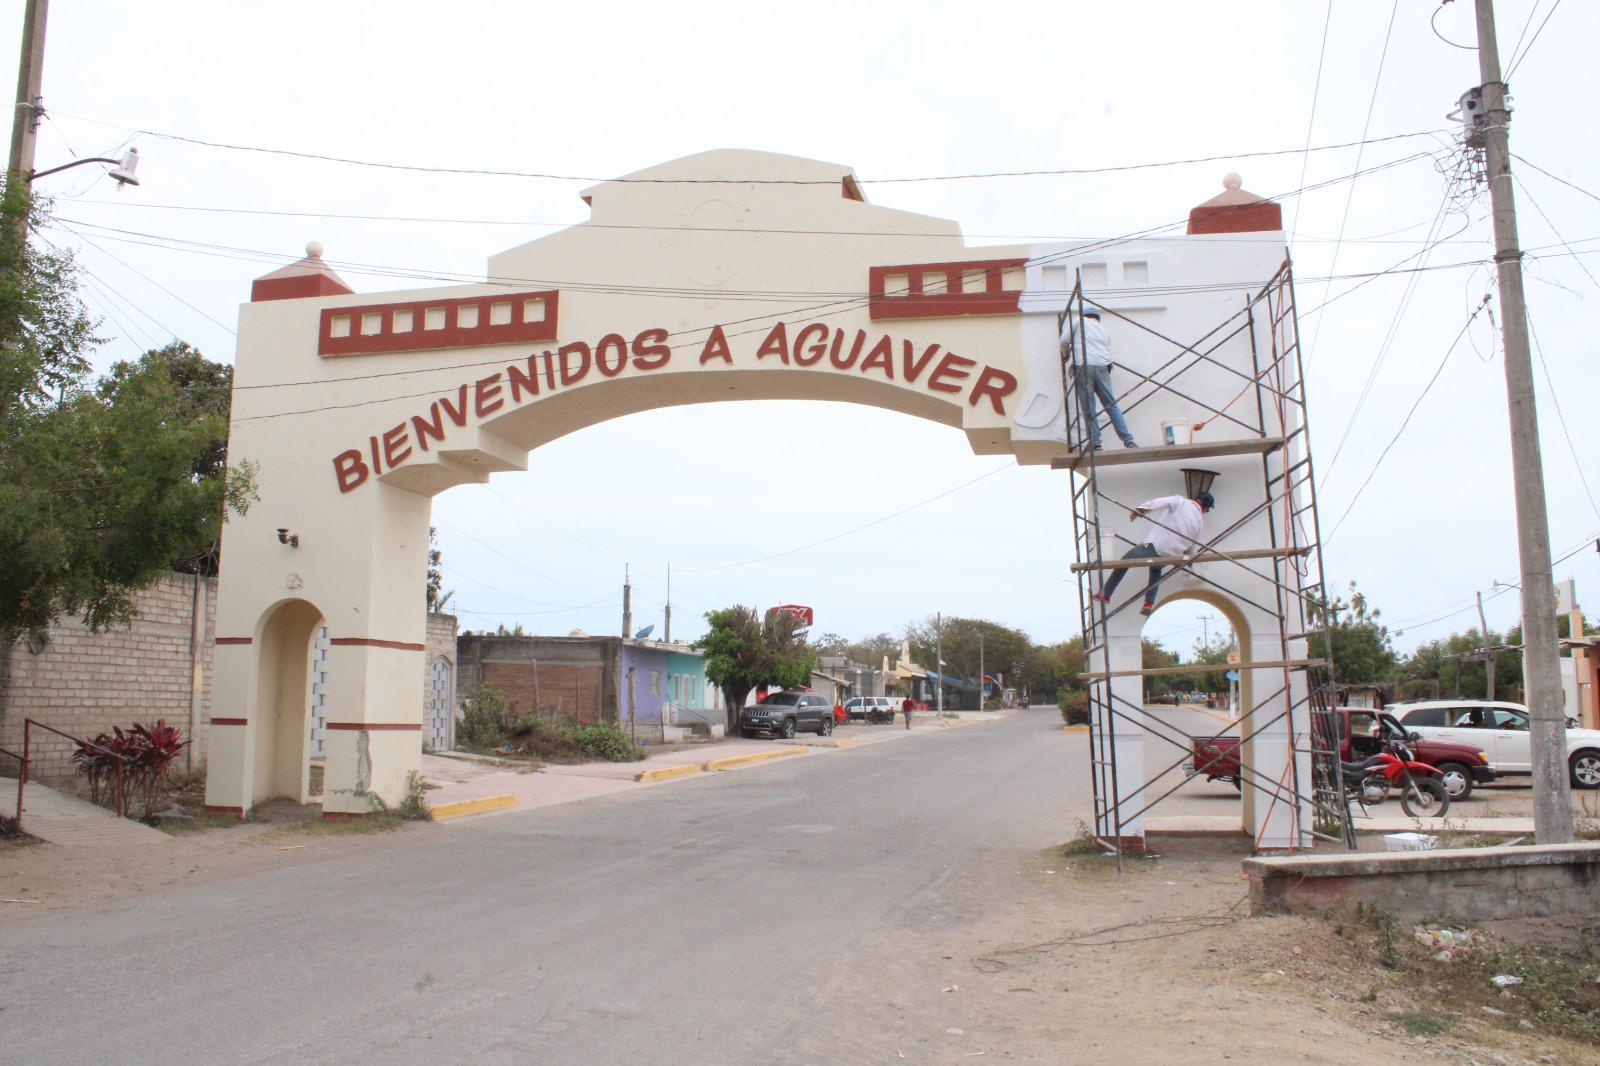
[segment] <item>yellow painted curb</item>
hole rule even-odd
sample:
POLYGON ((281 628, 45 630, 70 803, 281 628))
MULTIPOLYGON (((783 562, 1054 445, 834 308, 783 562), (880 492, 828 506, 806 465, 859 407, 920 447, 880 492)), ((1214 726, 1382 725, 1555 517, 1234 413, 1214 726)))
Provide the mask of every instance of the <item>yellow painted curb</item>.
POLYGON ((439 821, 513 807, 518 804, 516 797, 511 795, 497 795, 481 798, 438 805, 431 808, 430 815, 432 820, 439 821))
POLYGON ((693 764, 686 764, 678 766, 660 768, 652 770, 643 771, 635 775, 635 781, 650 782, 701 773, 701 766, 693 764))
POLYGON ((1086 725, 1064 725, 1061 730, 1068 733, 1085 732, 1090 732, 1090 727, 1086 725))
POLYGON ((759 752, 743 755, 711 760, 704 764, 703 768, 708 771, 723 770, 778 758, 808 754, 808 748, 787 748, 778 750, 759 752))

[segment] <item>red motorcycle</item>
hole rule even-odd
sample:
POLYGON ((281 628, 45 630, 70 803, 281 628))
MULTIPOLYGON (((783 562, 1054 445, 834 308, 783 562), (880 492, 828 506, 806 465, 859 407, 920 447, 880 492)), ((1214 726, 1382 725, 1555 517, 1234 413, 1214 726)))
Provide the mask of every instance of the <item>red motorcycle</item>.
POLYGON ((1449 807, 1449 795, 1439 770, 1430 764, 1418 761, 1406 745, 1396 743, 1360 762, 1341 762, 1347 793, 1363 804, 1382 802, 1394 787, 1400 788, 1400 804, 1407 816, 1418 818, 1444 817, 1449 807))

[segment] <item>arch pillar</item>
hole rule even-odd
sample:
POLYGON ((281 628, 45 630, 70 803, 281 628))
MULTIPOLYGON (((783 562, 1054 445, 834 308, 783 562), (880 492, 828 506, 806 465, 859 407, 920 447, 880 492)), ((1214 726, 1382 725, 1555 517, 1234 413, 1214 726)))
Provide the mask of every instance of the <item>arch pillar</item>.
POLYGON ((426 668, 425 581, 430 498, 383 482, 368 492, 335 500, 306 489, 270 493, 272 474, 263 467, 262 497, 271 501, 229 521, 223 534, 226 579, 219 591, 215 682, 207 780, 207 808, 241 815, 256 803, 276 796, 307 802, 311 641, 322 624, 330 635, 325 682, 327 726, 323 786, 323 816, 353 816, 372 812, 375 798, 392 807, 404 798, 410 774, 420 767, 423 686, 426 668), (287 628, 279 619, 291 604, 303 604, 317 619, 287 628), (295 595, 300 588, 315 588, 319 610, 295 595), (291 704, 307 712, 299 717, 285 710, 291 704))

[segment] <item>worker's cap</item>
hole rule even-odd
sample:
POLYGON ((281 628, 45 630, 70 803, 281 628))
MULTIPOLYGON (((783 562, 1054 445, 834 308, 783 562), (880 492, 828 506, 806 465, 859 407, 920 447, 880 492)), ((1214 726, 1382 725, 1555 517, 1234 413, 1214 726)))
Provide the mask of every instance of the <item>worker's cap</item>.
POLYGON ((1084 317, 1100 318, 1101 316, 1099 309, 1091 307, 1086 307, 1082 313, 1084 317))
POLYGON ((1200 506, 1203 512, 1209 512, 1215 505, 1213 496, 1208 492, 1201 492, 1194 498, 1200 506))

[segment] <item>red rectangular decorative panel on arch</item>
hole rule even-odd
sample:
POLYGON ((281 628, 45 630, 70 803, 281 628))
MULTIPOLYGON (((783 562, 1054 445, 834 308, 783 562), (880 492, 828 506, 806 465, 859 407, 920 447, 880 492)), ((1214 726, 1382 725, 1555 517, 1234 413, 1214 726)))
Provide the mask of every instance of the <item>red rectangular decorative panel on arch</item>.
POLYGON ((324 357, 374 354, 553 340, 558 336, 558 290, 487 294, 482 296, 330 308, 321 310, 317 351, 324 357))
POLYGON ((1021 269, 1028 261, 1023 258, 1011 259, 870 267, 870 317, 875 320, 1011 314, 1018 314, 1021 291, 1021 269), (1008 271, 1017 276, 1017 287, 1009 290, 1004 287, 1008 271))

